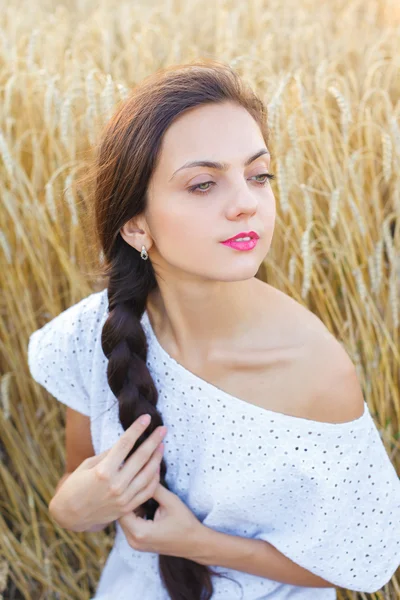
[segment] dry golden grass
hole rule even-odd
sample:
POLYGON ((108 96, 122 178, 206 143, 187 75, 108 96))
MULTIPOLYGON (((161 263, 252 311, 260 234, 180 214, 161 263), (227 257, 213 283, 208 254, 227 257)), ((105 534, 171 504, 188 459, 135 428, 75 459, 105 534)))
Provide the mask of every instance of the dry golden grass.
MULTIPOLYGON (((93 591, 113 538, 113 530, 93 534, 73 533, 58 528, 49 517, 47 507, 64 465, 64 408, 30 379, 25 358, 28 335, 69 305, 102 286, 93 269, 98 258, 86 246, 91 233, 80 226, 87 212, 85 193, 74 188, 75 178, 85 166, 85 152, 89 151, 114 107, 140 79, 160 67, 207 55, 231 63, 255 87, 268 105, 278 214, 273 243, 261 276, 313 309, 343 343, 357 367, 367 401, 391 459, 400 472, 399 447, 400 397, 399 393, 400 167, 400 94, 399 59, 400 7, 398 0, 274 0, 220 1, 166 0, 162 2, 73 0, 65 3, 41 0, 21 1, 2 9, 0 16, 0 261, 1 308, 0 319, 1 402, 0 407, 0 596, 9 600, 32 599, 87 600, 93 591)), ((389 584, 369 598, 399 598, 400 580, 395 575, 389 584)), ((366 599, 367 595, 341 590, 338 599, 366 599)))

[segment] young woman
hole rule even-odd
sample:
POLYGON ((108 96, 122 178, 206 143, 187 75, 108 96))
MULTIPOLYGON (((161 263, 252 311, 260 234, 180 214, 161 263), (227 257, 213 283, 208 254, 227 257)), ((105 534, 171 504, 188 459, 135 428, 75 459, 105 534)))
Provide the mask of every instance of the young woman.
POLYGON ((271 246, 275 219, 275 199, 270 183, 270 158, 266 108, 230 67, 210 59, 157 72, 137 86, 108 123, 97 154, 94 201, 95 229, 104 256, 107 285, 66 310, 31 335, 27 354, 32 377, 67 406, 67 469, 50 504, 50 512, 61 526, 77 531, 96 531, 116 521, 116 539, 101 576, 95 597, 99 600, 188 600, 335 599, 335 586, 370 592, 380 589, 392 576, 400 561, 400 484, 362 394, 354 366, 341 345, 314 314, 282 292, 255 277, 271 246), (139 421, 147 413, 151 422, 139 421))

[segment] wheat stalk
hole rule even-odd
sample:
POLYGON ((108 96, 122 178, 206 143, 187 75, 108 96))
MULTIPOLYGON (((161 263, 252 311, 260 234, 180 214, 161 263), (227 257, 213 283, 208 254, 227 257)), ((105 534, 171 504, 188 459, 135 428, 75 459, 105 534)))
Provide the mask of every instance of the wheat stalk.
POLYGON ((302 236, 301 241, 301 252, 303 263, 303 280, 301 293, 302 299, 306 298, 311 286, 312 259, 310 249, 310 231, 311 227, 307 227, 302 236))
POLYGON ((69 137, 70 129, 70 124, 72 119, 71 110, 71 99, 68 95, 62 103, 61 111, 60 116, 60 137, 63 144, 66 149, 69 149, 70 135, 69 137))
POLYGON ((390 180, 392 172, 392 142, 390 137, 388 133, 382 131, 381 135, 382 147, 383 155, 382 160, 384 180, 387 185, 390 180))
POLYGON ((103 90, 101 94, 102 108, 102 112, 105 120, 107 121, 111 118, 114 108, 115 101, 114 96, 114 84, 111 75, 107 73, 106 82, 103 90))
POLYGON ((365 307, 367 320, 371 319, 371 312, 369 302, 369 297, 360 266, 356 266, 352 271, 356 281, 356 285, 360 298, 361 302, 365 307))
POLYGON ((329 86, 328 91, 336 100, 340 110, 341 122, 342 133, 346 144, 348 143, 349 131, 349 125, 352 121, 352 117, 350 105, 348 101, 338 89, 334 86, 329 86))
POLYGON ((0 383, 0 396, 3 413, 4 418, 7 420, 10 418, 10 388, 11 376, 13 375, 9 372, 4 374, 1 378, 0 383))
POLYGON ((32 32, 29 39, 26 56, 26 64, 28 71, 33 69, 35 64, 35 52, 37 40, 39 36, 40 32, 38 28, 35 28, 32 32))
POLYGON ((277 159, 277 180, 279 192, 279 199, 282 211, 285 215, 289 210, 288 189, 287 182, 285 174, 285 170, 282 163, 282 159, 277 159))
POLYGON ((365 237, 366 233, 366 227, 363 216, 362 216, 358 207, 353 198, 352 194, 350 192, 347 196, 347 200, 350 206, 354 216, 360 232, 363 237, 365 237))
POLYGON ((123 101, 126 101, 129 95, 129 91, 127 87, 120 83, 117 83, 117 88, 119 92, 120 96, 123 101))
POLYGON ((8 115, 12 113, 12 108, 11 103, 14 89, 16 85, 18 75, 15 73, 10 76, 8 80, 4 86, 4 93, 3 110, 5 115, 8 115))
POLYGON ((72 188, 72 184, 74 176, 73 173, 69 173, 65 180, 65 186, 64 188, 65 196, 67 200, 70 211, 71 217, 71 223, 73 227, 76 227, 79 223, 77 210, 76 207, 74 194, 72 188))
POLYGON ((324 58, 320 63, 315 73, 314 82, 316 93, 321 96, 326 86, 324 85, 326 81, 327 73, 329 69, 329 64, 328 59, 324 58))
POLYGON ((12 257, 11 248, 7 240, 7 239, 6 235, 4 231, 0 231, 0 245, 6 258, 7 263, 10 265, 12 264, 12 257))
POLYGON ((337 223, 339 211, 340 188, 335 188, 332 192, 330 196, 329 203, 329 212, 330 226, 333 230, 337 223))
MULTIPOLYGON (((0 563, 0 593, 4 592, 6 589, 8 576, 9 574, 9 564, 6 560, 2 560, 0 563)), ((0 598, 2 598, 5 600, 5 597, 1 594, 0 598)))
POLYGON ((374 255, 375 263, 376 285, 375 292, 377 293, 380 291, 383 274, 382 258, 383 250, 383 241, 381 238, 375 245, 375 251, 374 255))
POLYGON ((296 183, 297 176, 296 167, 296 163, 293 149, 291 149, 287 154, 285 164, 285 168, 286 172, 288 175, 288 184, 289 188, 292 184, 296 183))
POLYGON ((391 265, 391 270, 389 278, 389 298, 391 309, 392 319, 394 328, 397 329, 399 326, 399 299, 398 301, 400 290, 400 273, 399 268, 400 264, 399 257, 396 257, 396 259, 391 265))
POLYGON ((96 114, 95 109, 93 105, 88 105, 86 111, 85 115, 85 119, 88 136, 89 142, 91 146, 95 145, 97 139, 96 122, 96 114))
POLYGON ((299 96, 300 104, 302 108, 304 114, 309 120, 311 117, 311 108, 307 96, 305 89, 301 81, 299 73, 295 73, 294 77, 297 87, 299 96))
POLYGON ((375 295, 376 294, 378 289, 378 284, 376 271, 375 256, 373 255, 369 255, 367 260, 368 262, 368 267, 369 275, 372 286, 372 291, 375 295))
POLYGON ((306 185, 302 183, 302 184, 299 185, 303 192, 305 208, 306 222, 306 226, 308 229, 311 225, 313 216, 313 206, 311 197, 309 193, 306 185))
POLYGON ((296 121, 296 117, 295 113, 290 115, 287 124, 287 130, 291 144, 293 148, 294 156, 294 161, 300 164, 301 157, 301 153, 299 144, 298 139, 298 135, 296 121))
POLYGON ((45 201, 52 221, 55 223, 57 219, 57 213, 55 204, 54 199, 54 194, 53 189, 52 178, 50 181, 45 184, 45 201))
POLYGON ((296 269, 297 257, 293 254, 290 259, 289 262, 289 268, 288 277, 291 284, 294 284, 296 269))
POLYGON ((47 127, 51 130, 53 130, 52 111, 53 113, 52 106, 54 106, 56 117, 57 115, 61 100, 59 91, 56 87, 57 76, 51 78, 47 84, 46 89, 44 100, 44 119, 47 127))
POLYGON ((97 96, 96 92, 95 75, 98 69, 91 69, 85 78, 85 87, 88 106, 90 107, 93 114, 97 116, 97 96))
POLYGON ((279 108, 280 104, 281 106, 283 93, 288 83, 291 78, 291 74, 287 73, 280 81, 276 92, 273 97, 271 101, 267 106, 269 124, 270 128, 274 135, 276 135, 278 126, 277 121, 279 108))
POLYGON ((2 131, 0 131, 0 154, 2 158, 8 175, 11 180, 14 175, 14 162, 10 152, 9 148, 2 131))
POLYGON ((395 264, 396 260, 396 252, 394 246, 392 237, 389 226, 389 216, 383 222, 382 226, 383 230, 383 237, 391 265, 395 264))

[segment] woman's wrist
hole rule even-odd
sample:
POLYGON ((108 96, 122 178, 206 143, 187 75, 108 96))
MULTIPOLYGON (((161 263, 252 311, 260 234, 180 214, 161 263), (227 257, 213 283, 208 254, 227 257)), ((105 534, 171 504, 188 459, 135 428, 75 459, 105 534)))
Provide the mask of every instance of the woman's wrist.
POLYGON ((196 532, 196 535, 193 537, 192 550, 191 556, 186 557, 193 561, 203 565, 211 565, 213 561, 211 557, 214 545, 217 541, 218 531, 211 529, 211 528, 200 523, 200 525, 196 532))
POLYGON ((49 503, 49 512, 52 518, 57 524, 59 526, 64 529, 76 532, 80 532, 87 531, 91 527, 97 527, 99 524, 89 525, 80 521, 78 515, 68 506, 66 506, 56 494, 49 503))

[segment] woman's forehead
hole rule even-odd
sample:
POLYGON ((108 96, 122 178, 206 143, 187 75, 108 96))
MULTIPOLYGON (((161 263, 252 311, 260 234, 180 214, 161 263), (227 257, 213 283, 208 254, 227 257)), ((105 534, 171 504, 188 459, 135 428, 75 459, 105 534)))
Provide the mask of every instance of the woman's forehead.
POLYGON ((243 107, 215 105, 211 106, 207 105, 199 107, 187 114, 181 115, 177 121, 171 124, 163 136, 157 170, 159 175, 170 180, 176 172, 175 177, 179 176, 178 171, 188 164, 198 161, 212 161, 227 165, 237 163, 241 165, 253 154, 262 149, 267 150, 260 128, 249 113, 243 107))

